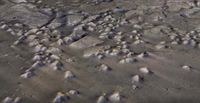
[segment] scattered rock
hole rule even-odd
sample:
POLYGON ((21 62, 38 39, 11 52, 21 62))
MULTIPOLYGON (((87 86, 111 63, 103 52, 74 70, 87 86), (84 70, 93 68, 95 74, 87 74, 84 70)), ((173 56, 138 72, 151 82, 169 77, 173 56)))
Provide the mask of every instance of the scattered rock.
POLYGON ((23 78, 30 78, 35 75, 34 74, 34 73, 30 71, 26 71, 25 73, 20 76, 23 78))
POLYGON ((108 103, 108 99, 105 97, 105 94, 103 95, 98 98, 96 103, 108 103))
POLYGON ((6 97, 3 101, 2 103, 13 103, 13 99, 10 97, 6 97))
POLYGON ((142 78, 138 75, 134 75, 132 78, 132 83, 136 83, 141 82, 142 78))
POLYGON ((75 90, 70 90, 68 93, 68 94, 76 96, 80 94, 79 91, 75 90))
POLYGON ((109 101, 114 102, 120 102, 121 101, 121 97, 119 92, 117 92, 113 93, 109 98, 109 101))
POLYGON ((75 78, 75 75, 70 71, 66 71, 65 74, 64 78, 68 80, 71 79, 75 78))
POLYGON ((52 62, 50 66, 51 66, 53 70, 62 70, 63 66, 63 64, 59 61, 58 60, 54 61, 53 64, 52 62))
POLYGON ((13 102, 14 103, 22 103, 22 98, 18 97, 17 96, 13 102))
POLYGON ((17 97, 14 99, 10 97, 6 97, 2 102, 3 103, 22 103, 22 99, 19 97, 17 97))
POLYGON ((111 68, 105 64, 101 64, 99 68, 99 72, 100 71, 106 72, 111 71, 111 68))
POLYGON ((53 103, 67 103, 65 102, 69 101, 69 97, 64 94, 65 93, 59 92, 58 92, 56 97, 54 98, 53 103))
POLYGON ((154 47, 159 50, 162 49, 167 48, 167 46, 162 44, 159 44, 154 47))
POLYGON ((138 55, 137 56, 137 57, 142 59, 148 57, 149 55, 149 53, 148 52, 144 52, 138 55))
POLYGON ((55 60, 60 60, 60 57, 54 54, 53 54, 49 57, 55 60))
POLYGON ((144 74, 150 74, 151 72, 147 67, 143 67, 139 69, 140 72, 144 74))
POLYGON ((183 65, 182 68, 183 69, 189 71, 193 68, 192 67, 187 65, 183 65))

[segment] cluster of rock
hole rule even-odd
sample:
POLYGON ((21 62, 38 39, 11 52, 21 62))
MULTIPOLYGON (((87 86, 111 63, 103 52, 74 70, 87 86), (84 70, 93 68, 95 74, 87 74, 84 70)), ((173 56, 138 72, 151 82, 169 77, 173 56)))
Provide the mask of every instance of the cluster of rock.
POLYGON ((182 34, 174 34, 169 36, 169 38, 173 41, 170 43, 175 45, 176 44, 188 45, 195 48, 199 48, 200 46, 200 41, 199 40, 200 36, 200 32, 198 30, 194 30, 192 31, 188 32, 190 33, 182 34))

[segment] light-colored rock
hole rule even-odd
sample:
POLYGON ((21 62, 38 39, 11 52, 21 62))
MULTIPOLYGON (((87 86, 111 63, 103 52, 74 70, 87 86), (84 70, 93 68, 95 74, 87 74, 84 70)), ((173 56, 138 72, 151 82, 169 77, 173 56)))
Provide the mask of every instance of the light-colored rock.
POLYGON ((53 103, 67 103, 65 102, 69 101, 68 96, 67 96, 63 93, 60 92, 56 94, 58 95, 54 98, 53 103))
POLYGON ((27 44, 31 47, 33 47, 39 45, 39 41, 35 39, 27 44))
POLYGON ((106 95, 103 95, 98 98, 96 103, 108 103, 108 99, 104 96, 106 95))
POLYGON ((68 91, 68 94, 76 96, 80 94, 77 90, 72 90, 68 91))
POLYGON ((95 21, 96 19, 100 17, 100 15, 94 15, 90 16, 81 22, 84 24, 86 23, 95 21))
POLYGON ((34 51, 37 52, 41 51, 41 50, 43 47, 43 45, 39 44, 35 46, 34 51))
POLYGON ((37 34, 35 33, 40 29, 36 28, 33 28, 31 29, 24 34, 26 36, 27 36, 32 34, 33 35, 37 34))
POLYGON ((138 88, 138 86, 134 85, 132 85, 132 89, 134 90, 138 88))
POLYGON ((120 102, 121 101, 121 97, 119 92, 117 92, 113 93, 109 98, 109 101, 114 102, 120 102))
POLYGON ((103 59, 105 56, 101 54, 100 54, 98 55, 97 56, 98 59, 103 59))
POLYGON ((75 15, 69 15, 67 18, 67 24, 70 26, 72 26, 76 25, 82 21, 84 17, 81 15, 77 15, 79 14, 75 15))
POLYGON ((88 31, 93 32, 95 29, 93 27, 89 26, 88 29, 88 31))
POLYGON ((68 80, 69 79, 75 78, 75 75, 70 71, 66 71, 65 74, 64 78, 68 80))
POLYGON ((67 63, 71 63, 76 61, 72 58, 67 58, 66 61, 67 63))
POLYGON ((61 39, 57 40, 57 42, 58 45, 63 45, 64 43, 65 42, 61 39))
POLYGON ((34 74, 34 73, 30 71, 26 71, 25 73, 20 76, 23 78, 31 78, 34 74))
POLYGON ((4 24, 0 26, 1 29, 5 29, 9 27, 8 26, 7 24, 4 24))
POLYGON ((7 97, 1 102, 4 103, 13 103, 13 99, 11 97, 7 97))
POLYGON ((135 10, 131 10, 127 12, 126 11, 125 15, 127 19, 129 19, 133 17, 137 14, 137 11, 135 10))
POLYGON ((27 35, 26 41, 30 42, 34 40, 37 36, 35 35, 29 35, 28 37, 27 35))
POLYGON ((63 40, 66 45, 70 44, 74 41, 72 37, 65 37, 63 40))
POLYGON ((60 60, 60 57, 57 55, 53 54, 49 57, 56 60, 60 60))
POLYGON ((72 39, 73 41, 77 41, 87 35, 85 31, 81 29, 83 28, 82 25, 79 29, 79 27, 74 28, 73 32, 67 37, 73 38, 72 39))
POLYGON ((110 55, 113 56, 117 56, 121 54, 121 51, 118 49, 113 49, 111 53, 110 51, 110 55))
POLYGON ((99 68, 99 72, 100 71, 106 72, 111 70, 111 68, 105 64, 101 64, 99 68))
POLYGON ((87 37, 84 37, 81 39, 71 44, 70 45, 71 48, 79 49, 83 49, 95 46, 104 42, 96 38, 89 36, 85 36, 87 37))
POLYGON ((50 65, 53 70, 61 70, 63 67, 62 63, 59 61, 57 60, 52 63, 50 65))
POLYGON ((136 83, 140 82, 141 78, 139 75, 135 75, 133 76, 131 81, 133 82, 131 83, 136 83))
POLYGON ((42 66, 42 65, 41 61, 35 61, 31 66, 31 68, 38 68, 42 66))
POLYGON ((154 47, 158 50, 167 48, 167 46, 162 44, 159 44, 154 47))
POLYGON ((135 40, 133 44, 137 45, 145 42, 142 40, 136 40, 136 42, 135 40))
POLYGON ((51 47, 49 48, 48 48, 46 52, 48 53, 57 54, 61 53, 61 50, 59 48, 55 47, 51 47))
POLYGON ((56 29, 62 26, 63 25, 64 25, 65 20, 57 19, 55 19, 47 26, 52 29, 56 29))
POLYGON ((32 60, 35 61, 40 61, 42 59, 41 55, 35 55, 32 60))
POLYGON ((17 97, 14 99, 10 97, 6 97, 2 102, 3 103, 22 103, 22 99, 19 97, 17 97))
POLYGON ((137 57, 142 59, 148 57, 149 55, 149 53, 148 52, 144 52, 138 55, 137 56, 137 57))
POLYGON ((193 68, 190 67, 192 66, 184 65, 183 64, 182 69, 189 71, 193 68))
POLYGON ((14 103, 22 103, 22 98, 18 97, 17 96, 13 102, 14 103))
POLYGON ((138 70, 142 73, 145 74, 149 74, 151 71, 146 67, 142 67, 138 70))

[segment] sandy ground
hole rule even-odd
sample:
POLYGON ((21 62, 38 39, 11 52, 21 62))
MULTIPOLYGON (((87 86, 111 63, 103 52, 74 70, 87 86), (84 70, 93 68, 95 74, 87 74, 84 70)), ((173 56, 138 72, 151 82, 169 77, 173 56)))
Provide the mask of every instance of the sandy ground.
MULTIPOLYGON (((80 96, 70 96, 70 100, 66 103, 96 103, 98 97, 105 93, 109 95, 116 91, 120 93, 121 97, 120 103, 200 103, 200 60, 200 56, 199 48, 195 48, 187 45, 174 45, 169 43, 165 44, 171 48, 156 49, 155 45, 162 41, 170 41, 166 35, 162 35, 161 32, 151 33, 147 31, 148 35, 144 33, 143 38, 147 43, 136 45, 132 44, 133 41, 128 40, 131 42, 130 49, 137 53, 141 53, 146 51, 150 52, 150 56, 142 59, 138 59, 138 62, 131 64, 120 64, 119 61, 123 56, 108 56, 103 59, 91 58, 83 58, 83 56, 85 49, 73 49, 66 45, 61 47, 62 53, 60 53, 64 69, 56 71, 47 66, 38 68, 35 72, 36 75, 30 78, 21 78, 20 75, 33 63, 32 58, 34 54, 33 49, 25 43, 19 45, 14 48, 10 46, 17 40, 18 36, 14 36, 4 30, 0 30, 0 101, 3 101, 6 96, 14 97, 18 96, 22 98, 22 103, 51 103, 58 92, 66 92, 73 89, 80 92, 80 96), (135 90, 132 88, 131 77, 137 74, 139 75, 144 79, 135 85, 139 86, 135 90), (106 72, 100 72, 97 67, 100 64, 106 64, 113 70, 106 72), (71 80, 64 80, 65 71, 71 71, 77 76, 71 80), (142 67, 148 67, 152 74, 143 74, 138 69, 142 67), (188 65, 193 68, 190 70, 185 70, 181 67, 184 65, 188 65), (65 62, 67 58, 73 58, 75 62, 69 63, 65 62)), ((117 6, 124 8, 132 9, 136 7, 149 7, 162 5, 164 0, 115 0, 112 2, 106 2, 96 5, 97 6, 88 4, 86 0, 43 0, 43 4, 59 8, 72 9, 70 10, 79 9, 92 14, 98 13, 105 10, 114 8, 117 6), (61 6, 56 4, 57 1, 61 2, 61 6)), ((181 32, 188 32, 199 27, 200 19, 198 18, 198 14, 190 18, 186 18, 179 16, 181 11, 168 11, 164 21, 154 25, 169 25, 181 32)), ((142 14, 142 17, 146 18, 145 22, 152 23, 152 18, 150 21, 151 15, 156 15, 156 9, 152 9, 153 14, 142 14)), ((132 25, 121 26, 119 30, 129 34, 128 31, 132 31, 132 25)), ((115 45, 112 39, 106 39, 102 45, 115 45)), ((89 32, 88 35, 98 38, 98 32, 89 32)), ((2 1, 0 1, 0 7, 6 4, 2 1)), ((147 9, 141 8, 145 11, 147 9)), ((159 15, 160 11, 158 10, 159 15)), ((59 102, 64 103, 66 102, 59 102)))

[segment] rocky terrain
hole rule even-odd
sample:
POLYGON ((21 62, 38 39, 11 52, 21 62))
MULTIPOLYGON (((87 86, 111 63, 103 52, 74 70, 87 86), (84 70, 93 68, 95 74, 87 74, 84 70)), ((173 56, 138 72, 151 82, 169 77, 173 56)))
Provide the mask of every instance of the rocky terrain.
POLYGON ((0 0, 0 82, 0 102, 5 103, 200 103, 200 21, 200 0, 0 0))

